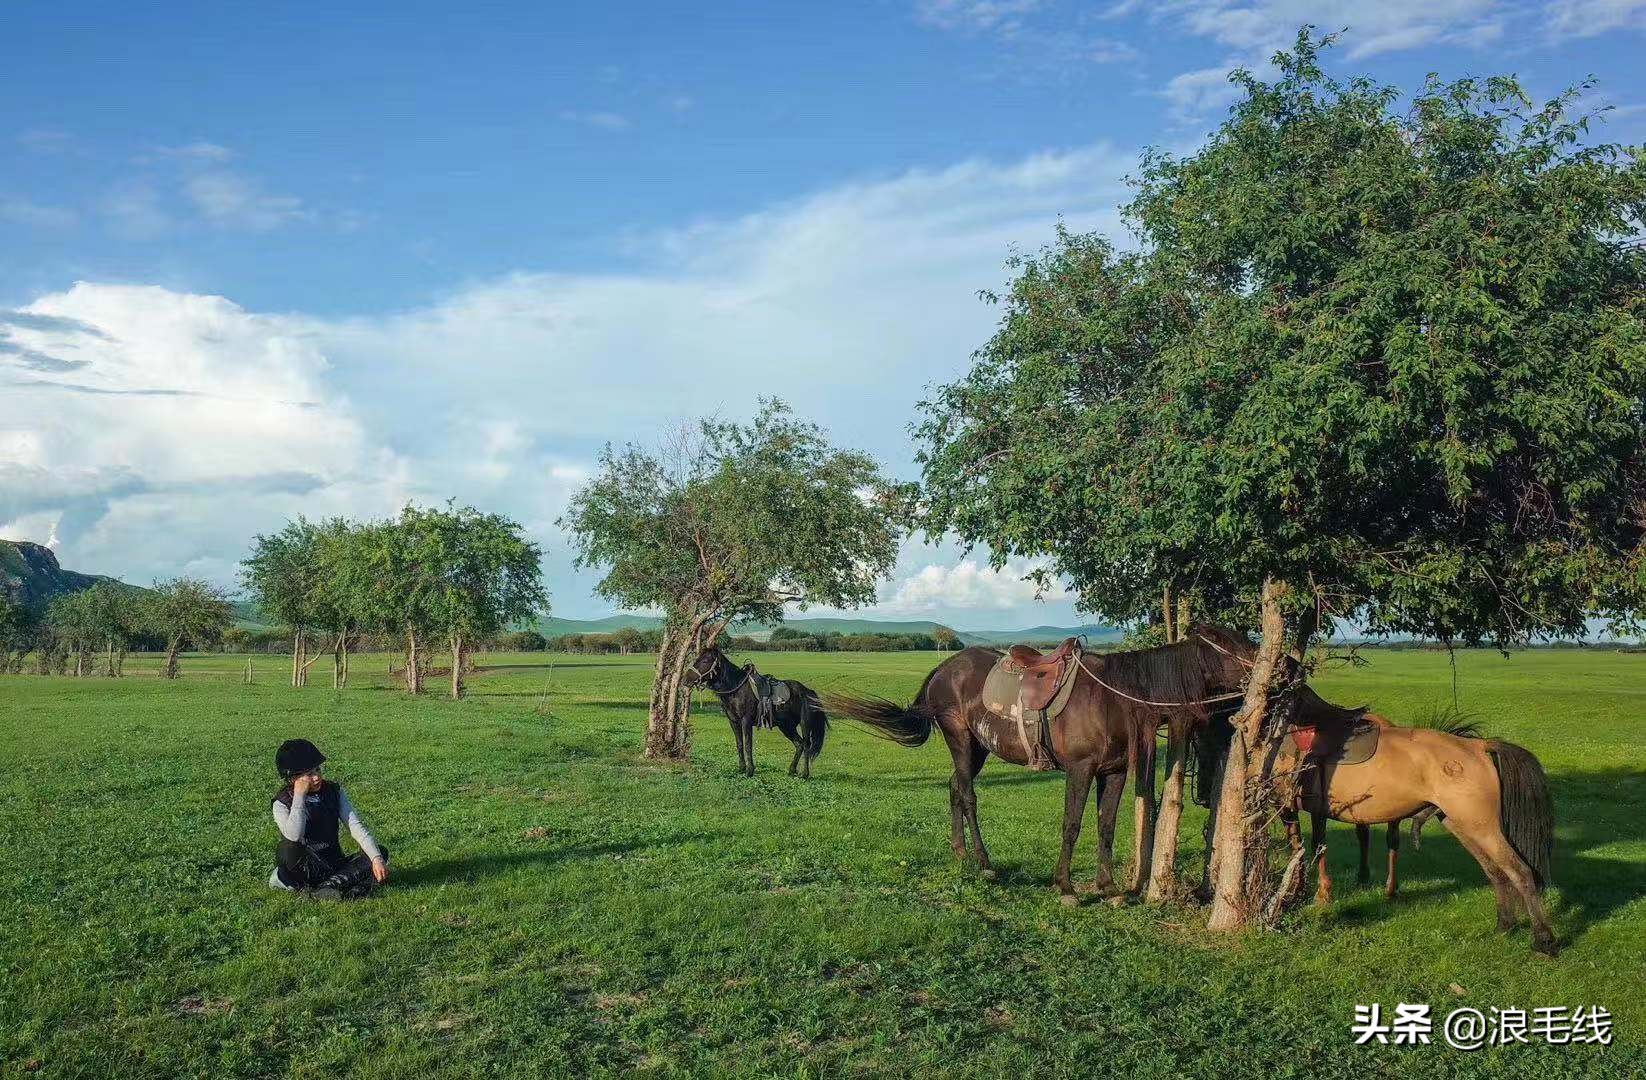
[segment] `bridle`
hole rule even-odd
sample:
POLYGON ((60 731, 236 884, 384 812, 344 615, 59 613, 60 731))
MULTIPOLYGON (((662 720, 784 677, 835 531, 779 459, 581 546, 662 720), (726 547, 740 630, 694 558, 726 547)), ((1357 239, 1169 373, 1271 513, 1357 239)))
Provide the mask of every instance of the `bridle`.
POLYGON ((752 678, 752 672, 746 668, 742 670, 743 678, 728 689, 721 690, 714 684, 720 675, 725 662, 723 654, 716 649, 712 657, 712 665, 708 672, 699 672, 695 664, 691 668, 692 673, 697 676, 697 682, 716 694, 728 696, 735 693, 752 678))

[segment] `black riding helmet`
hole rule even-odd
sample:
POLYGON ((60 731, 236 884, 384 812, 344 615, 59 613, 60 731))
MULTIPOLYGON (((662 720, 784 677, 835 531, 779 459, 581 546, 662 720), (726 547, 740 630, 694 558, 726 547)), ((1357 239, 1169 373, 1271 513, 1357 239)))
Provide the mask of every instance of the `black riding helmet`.
POLYGON ((310 771, 325 762, 326 758, 313 743, 306 739, 291 739, 282 743, 276 754, 276 768, 283 779, 291 779, 310 771))

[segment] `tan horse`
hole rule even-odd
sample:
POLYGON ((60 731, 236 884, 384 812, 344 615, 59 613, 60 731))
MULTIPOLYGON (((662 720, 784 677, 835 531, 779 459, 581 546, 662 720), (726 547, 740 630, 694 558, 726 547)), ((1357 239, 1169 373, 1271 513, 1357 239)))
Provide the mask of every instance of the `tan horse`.
MULTIPOLYGON (((1346 766, 1322 760, 1306 771, 1302 782, 1302 807, 1312 815, 1311 839, 1316 855, 1321 901, 1331 896, 1323 845, 1325 816, 1360 826, 1390 823, 1438 810, 1445 826, 1480 865, 1496 895, 1499 929, 1514 929, 1522 910, 1531 921, 1533 948, 1552 955, 1558 947, 1539 895, 1549 881, 1552 846, 1552 806, 1547 780, 1539 761, 1526 749, 1503 741, 1458 736, 1434 729, 1399 727, 1376 715, 1365 715, 1380 727, 1376 752, 1365 762, 1346 766)), ((1305 687, 1298 720, 1321 726, 1347 722, 1360 713, 1331 706, 1305 687)))

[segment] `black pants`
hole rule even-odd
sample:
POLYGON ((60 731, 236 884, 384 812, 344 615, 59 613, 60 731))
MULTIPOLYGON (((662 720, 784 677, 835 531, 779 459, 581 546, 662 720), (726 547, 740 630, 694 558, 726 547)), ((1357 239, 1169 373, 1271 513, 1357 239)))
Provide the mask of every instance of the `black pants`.
MULTIPOLYGON (((290 888, 301 889, 313 888, 335 875, 345 874, 353 881, 368 887, 375 885, 370 859, 362 852, 346 857, 340 848, 324 849, 311 847, 302 843, 281 839, 277 849, 277 864, 280 880, 290 888)), ((387 849, 381 849, 385 863, 389 857, 387 849)))

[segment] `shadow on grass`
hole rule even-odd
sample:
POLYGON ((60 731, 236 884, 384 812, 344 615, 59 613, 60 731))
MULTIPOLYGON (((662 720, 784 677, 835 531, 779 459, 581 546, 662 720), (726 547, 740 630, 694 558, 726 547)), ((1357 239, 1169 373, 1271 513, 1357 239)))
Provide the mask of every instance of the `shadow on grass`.
POLYGON ((478 854, 471 856, 439 859, 395 869, 393 883, 402 887, 435 885, 456 882, 472 883, 480 880, 507 875, 522 869, 545 869, 562 863, 624 855, 686 843, 709 840, 725 834, 712 831, 675 833, 663 836, 647 836, 595 843, 575 843, 478 854))

